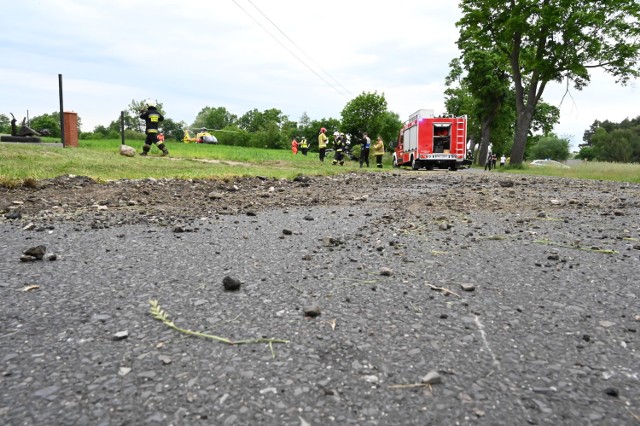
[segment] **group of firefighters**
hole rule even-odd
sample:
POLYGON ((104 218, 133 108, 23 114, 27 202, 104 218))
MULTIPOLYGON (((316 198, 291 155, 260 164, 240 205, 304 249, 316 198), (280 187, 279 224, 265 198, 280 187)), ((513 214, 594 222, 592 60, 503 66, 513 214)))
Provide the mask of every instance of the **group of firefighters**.
MULTIPOLYGON (((141 155, 146 157, 153 143, 157 145, 158 149, 162 151, 162 156, 168 155, 169 153, 164 142, 164 136, 160 130, 159 125, 164 119, 163 115, 158 111, 155 102, 149 100, 145 102, 144 109, 140 111, 140 118, 145 121, 145 128, 146 138, 143 146, 141 155)), ((332 162, 333 165, 344 165, 344 160, 345 154, 349 154, 350 138, 344 134, 336 131, 333 135, 334 158, 332 162)), ((371 146, 371 140, 366 132, 364 132, 360 141, 361 149, 359 160, 360 168, 365 164, 369 168, 369 158, 371 146)), ((327 147, 329 140, 326 134, 326 128, 322 127, 318 136, 319 160, 324 163, 327 147)), ((309 143, 305 137, 294 137, 291 144, 293 154, 297 154, 298 148, 306 157, 309 147, 309 143)), ((373 146, 373 154, 376 159, 377 168, 382 168, 382 160, 384 153, 384 143, 379 135, 373 146)), ((206 142, 203 136, 208 135, 207 128, 202 128, 195 139, 201 138, 202 142, 206 142)), ((189 138, 189 142, 193 139, 189 138)))
MULTIPOLYGON (((360 141, 361 149, 359 160, 360 168, 365 164, 369 168, 369 157, 371 148, 373 147, 373 154, 376 159, 376 164, 378 168, 382 168, 382 161, 384 153, 384 144, 380 136, 372 146, 368 133, 364 132, 360 141)), ((350 154, 349 150, 351 143, 350 137, 342 133, 336 131, 333 135, 333 143, 334 157, 332 163, 334 165, 344 165, 344 160, 345 156, 350 154)), ((292 154, 297 154, 299 149, 306 157, 309 148, 309 144, 305 136, 297 136, 292 139, 291 144, 292 154)), ((326 128, 321 128, 318 137, 319 160, 323 163, 326 156, 326 150, 330 140, 326 134, 326 128)))

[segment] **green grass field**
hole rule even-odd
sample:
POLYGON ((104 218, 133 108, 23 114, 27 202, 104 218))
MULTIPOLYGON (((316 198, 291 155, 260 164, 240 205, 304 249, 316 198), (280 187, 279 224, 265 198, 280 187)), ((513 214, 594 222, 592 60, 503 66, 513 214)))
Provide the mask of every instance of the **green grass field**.
MULTIPOLYGON (((21 185, 26 180, 38 180, 68 174, 86 176, 102 181, 118 179, 163 178, 221 179, 237 176, 263 176, 273 178, 292 178, 298 175, 332 175, 348 171, 357 172, 361 171, 357 162, 348 160, 343 167, 331 165, 331 158, 323 164, 318 161, 318 152, 310 152, 308 156, 294 155, 288 150, 279 150, 236 147, 224 145, 188 144, 177 142, 167 142, 170 156, 162 158, 157 148, 153 147, 149 157, 126 157, 119 154, 120 140, 82 140, 77 148, 64 148, 50 144, 26 144, 0 143, 0 184, 7 186, 21 185)), ((640 183, 640 164, 580 163, 568 169, 524 167, 520 169, 506 167, 490 173, 511 173, 562 176, 572 178, 608 180, 640 183)), ((390 155, 386 154, 383 169, 376 169, 372 158, 370 171, 389 171, 391 167, 390 155)), ((139 152, 143 141, 127 142, 139 152)), ((414 173, 430 173, 423 170, 414 173)))
MULTIPOLYGON (((162 158, 157 148, 153 146, 148 157, 126 157, 119 154, 120 140, 92 140, 80 141, 78 148, 64 148, 50 144, 26 144, 4 143, 0 144, 0 183, 7 186, 18 185, 25 180, 50 178, 66 174, 88 176, 98 180, 154 178, 189 178, 196 179, 223 178, 235 176, 263 176, 273 178, 292 178, 300 174, 311 175, 329 175, 359 170, 358 162, 347 161, 343 167, 331 165, 331 159, 326 159, 324 164, 320 163, 317 152, 310 152, 306 157, 299 153, 295 156, 288 150, 264 149, 202 144, 186 144, 178 142, 166 142, 171 155, 162 158)), ((126 142, 140 153, 143 142, 139 141, 126 142)), ((390 159, 385 159, 387 171, 391 166, 390 159)))

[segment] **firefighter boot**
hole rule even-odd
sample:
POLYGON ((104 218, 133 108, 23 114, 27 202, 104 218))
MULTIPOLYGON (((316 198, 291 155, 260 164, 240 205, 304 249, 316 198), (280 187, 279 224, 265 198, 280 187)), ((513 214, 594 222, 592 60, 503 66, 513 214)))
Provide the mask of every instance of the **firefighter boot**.
POLYGON ((144 144, 142 148, 142 150, 143 152, 139 155, 143 156, 147 156, 148 153, 151 147, 150 145, 146 144, 144 144))
POLYGON ((162 152, 161 156, 166 156, 170 153, 164 144, 165 143, 161 143, 157 145, 158 147, 162 152))

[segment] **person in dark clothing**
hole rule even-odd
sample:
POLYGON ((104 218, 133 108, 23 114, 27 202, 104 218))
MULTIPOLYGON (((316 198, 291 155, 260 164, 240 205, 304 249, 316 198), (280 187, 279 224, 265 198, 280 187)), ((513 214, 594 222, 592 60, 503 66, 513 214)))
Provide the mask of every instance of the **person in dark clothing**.
POLYGON ((334 143, 335 156, 332 162, 333 166, 339 163, 342 167, 344 164, 344 156, 345 142, 345 138, 344 134, 340 134, 336 132, 335 136, 334 143))
POLYGON ((368 136, 367 132, 363 132, 363 137, 361 141, 361 151, 359 160, 360 168, 362 168, 364 162, 366 166, 369 167, 369 157, 370 153, 371 141, 368 136))
POLYGON ((491 171, 492 164, 492 160, 493 156, 491 152, 489 152, 486 160, 484 169, 487 170, 491 171))
POLYGON ((142 150, 141 156, 146 156, 150 150, 152 145, 156 144, 158 148, 162 151, 162 156, 167 156, 169 152, 163 141, 158 141, 159 125, 164 119, 163 115, 157 110, 155 102, 148 100, 146 103, 146 110, 141 111, 140 119, 145 120, 145 128, 146 138, 142 150))

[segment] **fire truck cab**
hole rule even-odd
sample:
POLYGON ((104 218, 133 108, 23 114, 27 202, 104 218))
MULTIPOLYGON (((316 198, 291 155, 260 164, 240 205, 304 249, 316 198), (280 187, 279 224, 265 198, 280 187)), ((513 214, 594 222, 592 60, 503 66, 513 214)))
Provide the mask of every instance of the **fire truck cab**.
POLYGON ((467 120, 466 116, 457 117, 453 116, 444 116, 436 117, 431 109, 421 109, 414 113, 403 125, 394 148, 393 157, 393 167, 411 166, 414 171, 424 167, 428 170, 436 168, 447 168, 452 171, 469 166, 470 162, 467 158, 467 120))

